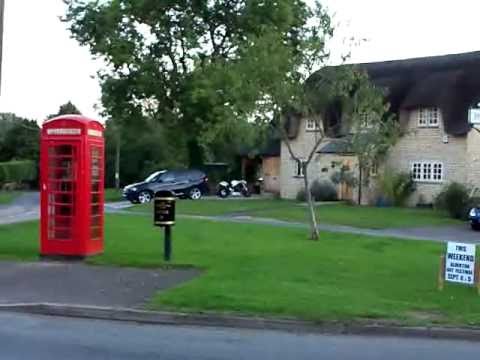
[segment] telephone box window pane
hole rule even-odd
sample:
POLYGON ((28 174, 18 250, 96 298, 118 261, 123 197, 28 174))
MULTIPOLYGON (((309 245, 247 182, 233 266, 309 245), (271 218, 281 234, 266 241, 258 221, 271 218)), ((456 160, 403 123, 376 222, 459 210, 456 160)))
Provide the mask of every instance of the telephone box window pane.
POLYGON ((101 228, 99 227, 92 227, 91 230, 91 238, 93 239, 97 239, 101 238, 101 228))
POLYGON ((97 193, 95 192, 99 192, 100 188, 100 183, 98 182, 92 182, 92 192, 97 193))
POLYGON ((57 240, 70 240, 71 238, 71 229, 61 229, 57 228, 53 230, 53 238, 57 240))
POLYGON ((49 190, 55 192, 66 192, 70 193, 74 191, 74 186, 72 182, 70 181, 53 181, 49 182, 49 190))
POLYGON ((100 215, 101 211, 100 213, 101 208, 100 210, 100 205, 93 205, 95 206, 91 206, 91 215, 94 216, 100 215))
POLYGON ((100 202, 100 194, 96 193, 97 194, 93 193, 91 196, 91 203, 94 204, 99 204, 100 202))
POLYGON ((49 152, 48 152, 50 156, 57 156, 72 155, 73 153, 73 146, 71 145, 58 145, 49 148, 49 152))
POLYGON ((91 223, 92 227, 99 226, 101 225, 101 217, 99 216, 92 216, 91 219, 91 223))

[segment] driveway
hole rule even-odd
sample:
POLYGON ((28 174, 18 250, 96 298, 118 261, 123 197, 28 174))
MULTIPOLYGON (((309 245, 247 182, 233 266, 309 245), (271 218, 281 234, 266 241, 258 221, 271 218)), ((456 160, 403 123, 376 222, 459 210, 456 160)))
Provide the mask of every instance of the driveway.
MULTIPOLYGON (((0 225, 16 223, 35 220, 39 219, 40 215, 40 196, 38 192, 26 192, 15 199, 12 204, 4 205, 0 205, 0 225)), ((114 212, 125 209, 132 206, 130 202, 126 201, 121 202, 105 203, 105 212, 114 212)))

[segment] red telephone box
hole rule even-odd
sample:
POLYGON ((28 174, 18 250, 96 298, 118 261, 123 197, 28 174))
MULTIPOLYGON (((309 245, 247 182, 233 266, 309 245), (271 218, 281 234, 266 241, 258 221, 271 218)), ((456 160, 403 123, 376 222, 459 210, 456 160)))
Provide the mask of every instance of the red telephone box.
POLYGON ((40 165, 41 211, 40 254, 44 256, 71 256, 82 257, 97 254, 103 252, 104 202, 104 126, 97 121, 78 115, 65 115, 44 122, 41 134, 40 165))

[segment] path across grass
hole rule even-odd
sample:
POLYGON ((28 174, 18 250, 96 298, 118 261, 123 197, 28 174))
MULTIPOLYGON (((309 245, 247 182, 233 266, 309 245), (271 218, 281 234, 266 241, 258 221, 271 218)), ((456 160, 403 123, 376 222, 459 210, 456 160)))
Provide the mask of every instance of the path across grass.
MULTIPOLYGON (((354 227, 374 229, 399 228, 449 225, 461 223, 448 217, 444 213, 428 209, 407 208, 355 206, 340 203, 336 204, 323 204, 315 206, 319 223, 350 226, 354 227)), ((298 222, 307 222, 307 207, 303 204, 287 200, 212 200, 207 199, 199 201, 177 200, 177 214, 214 216, 225 215, 248 215, 259 217, 298 222)), ((131 211, 146 212, 151 212, 151 204, 134 206, 131 211)))
MULTIPOLYGON (((223 311, 295 317, 312 320, 372 318, 388 319, 422 324, 435 322, 459 324, 480 324, 480 298, 472 288, 447 285, 445 292, 436 291, 436 280, 439 257, 445 245, 436 243, 368 237, 348 234, 321 233, 321 240, 317 242, 307 240, 305 230, 256 225, 223 223, 181 219, 175 227, 173 245, 174 265, 192 265, 205 270, 202 276, 152 299, 151 308, 197 311, 223 311)), ((152 227, 151 218, 125 215, 107 215, 106 220, 106 254, 88 260, 91 264, 145 267, 162 266, 162 234, 160 229, 152 227)), ((37 259, 37 240, 38 222, 0 226, 0 259, 37 259)))
POLYGON ((14 191, 0 191, 0 205, 7 205, 13 202, 21 193, 22 192, 14 191))

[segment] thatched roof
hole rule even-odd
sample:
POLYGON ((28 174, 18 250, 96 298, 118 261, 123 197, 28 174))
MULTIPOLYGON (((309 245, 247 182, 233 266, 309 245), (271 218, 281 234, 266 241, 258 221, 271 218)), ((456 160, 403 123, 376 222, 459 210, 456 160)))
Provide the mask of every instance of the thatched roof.
POLYGON ((353 154, 353 151, 351 147, 351 144, 348 139, 343 138, 341 139, 333 139, 331 140, 325 145, 318 150, 317 153, 328 154, 340 154, 344 155, 353 154))
POLYGON ((422 107, 437 107, 442 110, 445 129, 447 133, 454 135, 461 135, 469 132, 468 117, 468 110, 470 106, 475 105, 480 101, 480 52, 476 52, 430 57, 361 64, 356 65, 361 69, 366 70, 373 83, 387 89, 387 99, 391 105, 391 111, 397 113, 402 109, 412 109, 422 107))

